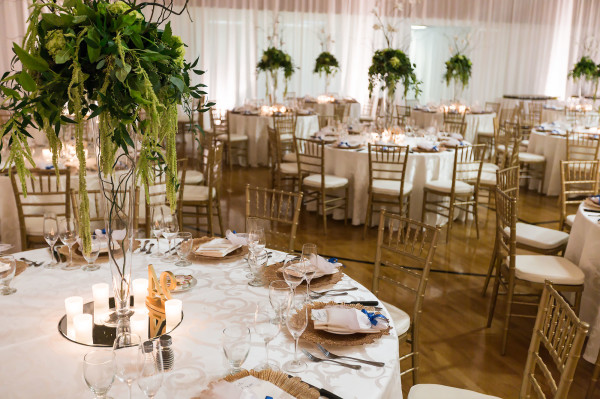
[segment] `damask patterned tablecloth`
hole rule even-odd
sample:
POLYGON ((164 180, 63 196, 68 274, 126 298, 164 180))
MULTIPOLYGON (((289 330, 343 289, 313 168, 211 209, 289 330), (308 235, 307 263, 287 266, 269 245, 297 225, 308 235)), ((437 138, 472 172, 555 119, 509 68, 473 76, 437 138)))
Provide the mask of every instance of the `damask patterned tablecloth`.
POLYGON ((573 262, 581 268, 585 275, 584 289, 580 312, 581 319, 590 324, 589 338, 582 358, 590 362, 595 362, 600 349, 600 253, 597 246, 600 241, 600 214, 584 212, 584 207, 583 203, 579 208, 571 230, 568 244, 565 253, 565 257, 573 262))
MULTIPOLYGON (((71 398, 92 397, 82 377, 82 358, 91 348, 67 341, 58 333, 57 324, 64 313, 64 298, 75 295, 82 296, 85 302, 92 301, 91 285, 100 282, 110 283, 110 272, 106 263, 96 272, 52 270, 31 267, 13 280, 12 286, 18 289, 15 295, 3 297, 1 302, 0 323, 4 329, 0 343, 0 398, 71 398)), ((158 274, 165 270, 194 275, 199 283, 194 289, 176 296, 183 301, 183 322, 172 334, 175 357, 175 369, 165 375, 164 383, 156 398, 192 398, 202 391, 209 382, 224 376, 227 366, 221 346, 221 333, 224 327, 236 324, 252 326, 253 314, 258 303, 268 306, 268 288, 248 286, 243 259, 228 262, 194 263, 191 267, 179 268, 139 255, 134 255, 133 278, 146 277, 147 263, 154 263, 158 274)), ((352 370, 330 363, 308 363, 308 370, 299 376, 313 385, 325 388, 344 398, 402 398, 399 368, 397 336, 392 328, 391 334, 372 344, 359 347, 332 347, 333 352, 385 362, 387 366, 380 368, 364 365, 361 370, 352 370)), ((281 364, 292 358, 294 345, 289 333, 284 327, 281 332, 270 344, 270 358, 281 364)), ((359 291, 350 291, 344 300, 375 300, 373 294, 345 275, 338 287, 359 286, 359 291)), ((251 350, 243 366, 252 369, 264 359, 264 345, 259 338, 253 336, 251 350)), ((127 386, 116 380, 108 395, 117 398, 127 397, 127 386)), ((32 260, 49 260, 46 248, 18 254, 32 260)), ((133 390, 134 398, 144 398, 143 394, 134 382, 133 390)), ((314 353, 319 351, 312 345, 300 339, 300 344, 314 353)), ((275 260, 280 260, 283 254, 275 253, 275 260)))

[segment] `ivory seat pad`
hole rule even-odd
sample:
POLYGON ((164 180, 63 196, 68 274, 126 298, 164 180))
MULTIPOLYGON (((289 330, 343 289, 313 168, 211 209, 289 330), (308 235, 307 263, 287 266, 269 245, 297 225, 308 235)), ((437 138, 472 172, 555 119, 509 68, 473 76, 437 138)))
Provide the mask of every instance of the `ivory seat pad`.
POLYGON ((559 256, 535 255, 517 255, 515 262, 515 276, 520 279, 536 283, 543 284, 547 279, 556 284, 573 285, 578 285, 583 284, 585 276, 582 270, 577 266, 567 259, 559 256))
MULTIPOLYGON (((324 175, 325 183, 324 181, 325 188, 336 188, 345 187, 348 183, 348 179, 341 177, 330 175, 324 175)), ((304 178, 303 183, 304 184, 311 187, 321 187, 321 174, 314 174, 308 176, 304 178)))

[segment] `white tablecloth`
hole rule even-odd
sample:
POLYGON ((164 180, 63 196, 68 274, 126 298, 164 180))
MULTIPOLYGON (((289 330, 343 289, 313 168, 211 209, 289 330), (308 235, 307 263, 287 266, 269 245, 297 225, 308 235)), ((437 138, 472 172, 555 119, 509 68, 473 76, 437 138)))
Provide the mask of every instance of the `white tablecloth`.
POLYGON ((566 120, 566 114, 564 109, 558 110, 559 109, 543 108, 542 111, 541 121, 542 123, 553 122, 557 121, 566 120))
MULTIPOLYGON (((16 294, 3 298, 0 322, 4 327, 0 348, 0 374, 2 378, 0 398, 78 398, 91 396, 82 377, 82 358, 91 348, 73 343, 62 337, 57 330, 57 324, 64 313, 64 298, 74 295, 82 296, 85 303, 92 300, 91 284, 102 282, 110 283, 110 272, 104 264, 101 269, 94 272, 50 270, 42 268, 29 268, 14 280, 12 286, 18 290, 16 294)), ((268 288, 248 286, 243 260, 197 264, 181 269, 137 254, 134 258, 133 278, 147 277, 146 264, 154 262, 157 273, 166 270, 195 275, 199 284, 190 291, 176 295, 183 301, 184 318, 181 325, 171 333, 175 355, 175 369, 167 374, 157 398, 189 398, 195 396, 210 382, 223 376, 228 367, 221 346, 221 331, 227 326, 238 324, 252 326, 254 309, 258 303, 269 306, 268 288)), ((380 368, 365 365, 358 371, 327 363, 308 363, 308 370, 299 376, 314 385, 325 388, 345 398, 402 398, 399 370, 397 337, 393 329, 390 334, 372 344, 359 347, 336 347, 334 352, 385 362, 387 366, 380 368)), ((279 335, 270 343, 270 358, 282 364, 293 357, 293 340, 284 327, 279 335)), ((252 369, 264 359, 264 345, 259 338, 253 336, 251 350, 243 366, 252 369)), ((375 300, 374 296, 366 289, 345 275, 339 287, 358 286, 359 291, 350 291, 344 300, 375 300)), ((116 381, 108 395, 117 398, 127 397, 126 384, 116 381)), ((16 255, 33 259, 45 259, 48 250, 42 249, 16 255)), ((317 348, 301 339, 301 346, 316 354, 317 348)), ((135 399, 145 397, 134 383, 133 391, 135 399)))
MULTIPOLYGON (((312 108, 317 114, 322 115, 327 115, 329 116, 334 115, 334 109, 335 105, 332 103, 306 103, 306 108, 312 108)), ((352 119, 359 119, 361 115, 361 107, 360 103, 356 102, 350 103, 349 118, 352 119)))
MULTIPOLYGON (((477 131, 493 132, 494 129, 493 124, 495 113, 485 113, 477 114, 467 113, 465 117, 466 126, 464 138, 467 142, 475 143, 477 138, 477 131)), ((421 128, 425 128, 436 125, 439 129, 443 129, 443 122, 444 114, 440 112, 429 112, 416 109, 411 110, 411 118, 414 119, 416 125, 421 128)))
POLYGON ((571 230, 568 244, 564 256, 579 266, 585 274, 584 290, 580 312, 581 319, 590 324, 589 339, 583 357, 587 361, 594 363, 600 349, 600 253, 598 249, 598 243, 600 243, 600 213, 587 213, 582 210, 586 207, 582 204, 579 208, 571 230))
MULTIPOLYGON (((560 160, 566 160, 566 136, 552 135, 550 133, 540 132, 533 128, 529 138, 529 142, 527 152, 542 155, 546 158, 546 165, 544 182, 544 186, 541 193, 548 195, 559 195, 561 191, 560 160)), ((537 188, 539 185, 535 181, 531 188, 537 188)))
MULTIPOLYGON (((268 116, 248 115, 230 113, 229 121, 231 134, 245 135, 248 136, 248 162, 250 166, 268 165, 268 135, 267 126, 272 126, 273 122, 273 118, 268 116)), ((296 137, 307 138, 312 134, 319 130, 317 115, 298 115, 296 125, 296 137)))

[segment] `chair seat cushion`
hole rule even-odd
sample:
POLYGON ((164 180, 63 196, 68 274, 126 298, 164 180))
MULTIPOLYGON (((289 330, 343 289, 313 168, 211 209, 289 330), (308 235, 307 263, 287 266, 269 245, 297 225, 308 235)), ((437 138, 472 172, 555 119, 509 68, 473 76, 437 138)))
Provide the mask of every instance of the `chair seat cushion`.
MULTIPOLYGON (((208 186, 184 186, 183 202, 191 202, 204 201, 208 200, 209 188, 208 186)), ((217 191, 213 187, 213 196, 215 196, 217 191)))
POLYGON ((494 132, 492 131, 480 131, 476 134, 479 136, 482 136, 488 138, 490 138, 494 136, 494 132))
POLYGON ((566 215, 565 223, 569 226, 571 226, 573 225, 575 220, 576 214, 566 215))
POLYGON ((410 317, 406 312, 395 306, 386 302, 382 301, 383 304, 389 313, 393 323, 394 328, 398 336, 402 335, 408 331, 411 322, 410 317))
POLYGON ((496 171, 500 169, 499 166, 493 163, 486 162, 482 164, 482 171, 495 173, 496 171))
MULTIPOLYGON (((452 185, 452 180, 433 180, 426 183, 425 188, 436 191, 446 193, 450 193, 452 185)), ((458 194, 469 194, 474 191, 474 187, 467 183, 456 180, 455 191, 458 194)))
POLYGON ((505 145, 501 144, 499 144, 496 148, 497 151, 501 152, 505 152, 506 150, 506 149, 505 145))
POLYGON ((373 122, 374 120, 374 118, 370 116, 361 116, 359 119, 360 122, 373 122))
POLYGON ((577 266, 567 259, 559 256, 537 255, 517 255, 515 262, 515 276, 520 279, 536 283, 544 283, 547 279, 556 284, 573 285, 578 285, 583 284, 585 276, 582 270, 577 266))
MULTIPOLYGON (((400 195, 400 181, 388 180, 380 180, 374 179, 372 185, 372 189, 373 193, 388 195, 400 195)), ((404 181, 403 195, 407 195, 411 193, 412 189, 412 184, 404 181)))
POLYGON ((290 162, 288 163, 284 163, 280 164, 280 169, 282 173, 287 174, 292 174, 297 175, 298 173, 298 165, 299 164, 290 162))
POLYGON ((520 152, 519 155, 519 160, 520 162, 531 163, 536 163, 545 162, 546 158, 542 155, 525 152, 520 152))
MULTIPOLYGON (((188 170, 186 171, 185 180, 185 184, 188 185, 197 185, 203 182, 204 178, 203 177, 203 173, 199 171, 195 170, 188 170)), ((179 172, 179 178, 181 179, 182 174, 183 173, 179 172)))
MULTIPOLYGON (((520 222, 516 224, 516 238, 517 244, 521 244, 541 249, 551 249, 559 247, 566 244, 569 238, 569 234, 561 231, 520 222)), ((509 230, 508 227, 504 229, 508 234, 509 230)))
POLYGON ((297 160, 297 158, 296 153, 292 152, 289 152, 284 155, 283 154, 282 160, 285 162, 296 162, 297 160))
POLYGON ((411 387, 408 395, 408 399, 499 399, 498 397, 487 395, 472 391, 451 387, 435 384, 419 384, 411 387))
POLYGON ((496 178, 496 174, 488 171, 483 171, 480 178, 480 183, 481 185, 495 187, 497 182, 496 178))
MULTIPOLYGON (((330 175, 324 175, 325 180, 324 184, 326 188, 336 188, 345 187, 348 183, 348 179, 341 177, 330 175)), ((311 187, 321 187, 321 174, 314 174, 308 176, 304 178, 303 183, 304 184, 311 187)))
MULTIPOLYGON (((232 134, 229 135, 229 139, 232 142, 239 142, 246 141, 248 140, 248 136, 244 135, 232 134)), ((228 139, 228 138, 227 134, 221 134, 216 138, 219 140, 223 141, 227 141, 228 139)))
POLYGON ((281 134, 280 136, 280 140, 283 141, 293 141, 293 135, 291 134, 281 134))
POLYGON ((529 143, 529 140, 522 140, 520 143, 521 146, 524 147, 528 147, 529 143))

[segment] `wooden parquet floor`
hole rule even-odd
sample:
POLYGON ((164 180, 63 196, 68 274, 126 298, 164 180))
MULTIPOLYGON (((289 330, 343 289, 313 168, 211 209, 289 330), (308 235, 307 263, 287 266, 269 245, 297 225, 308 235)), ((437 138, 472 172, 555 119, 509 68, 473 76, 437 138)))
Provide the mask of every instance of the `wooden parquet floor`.
MULTIPOLYGON (((454 225, 449 243, 445 244, 443 228, 430 276, 423 309, 421 344, 422 351, 421 372, 421 383, 436 383, 474 390, 507 399, 518 398, 521 381, 534 321, 522 319, 514 320, 511 325, 506 356, 500 356, 502 322, 500 316, 504 308, 504 298, 500 296, 492 328, 485 328, 490 291, 484 299, 480 294, 493 247, 495 220, 493 207, 484 203, 479 210, 481 238, 477 239, 472 222, 458 222, 454 225)), ((320 217, 303 209, 296 242, 296 250, 300 250, 303 243, 317 242, 320 255, 338 257, 347 266, 344 272, 370 289, 376 245, 376 229, 371 229, 367 238, 363 240, 362 233, 363 226, 344 225, 341 221, 328 220, 329 235, 324 236, 320 217)), ((268 186, 270 182, 268 168, 235 168, 224 172, 222 195, 223 221, 225 228, 244 231, 245 185, 268 186)), ((556 197, 548 197, 522 189, 519 206, 520 220, 557 229, 558 209, 556 197)), ((584 398, 594 365, 582 359, 579 363, 569 398, 584 398)), ((400 306, 393 293, 386 292, 379 294, 382 299, 400 306)), ((410 377, 402 379, 406 394, 412 382, 410 377)), ((595 397, 600 398, 600 387, 595 397)))

